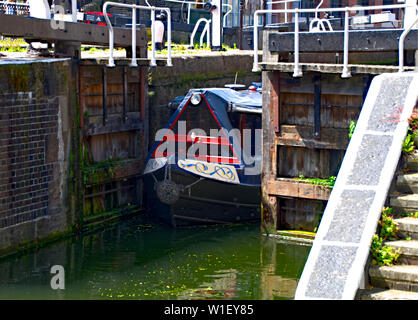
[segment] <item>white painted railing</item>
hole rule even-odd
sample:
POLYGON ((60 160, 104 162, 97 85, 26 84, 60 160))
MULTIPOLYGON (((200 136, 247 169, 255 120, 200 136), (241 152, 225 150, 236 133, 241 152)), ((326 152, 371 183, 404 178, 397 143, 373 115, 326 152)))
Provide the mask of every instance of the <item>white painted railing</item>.
POLYGON ((228 7, 230 9, 224 14, 223 19, 223 27, 226 27, 226 24, 227 20, 226 20, 228 15, 233 11, 233 7, 231 5, 227 4, 223 4, 224 7, 228 7))
POLYGON ((207 46, 210 47, 210 26, 211 20, 209 20, 205 18, 202 18, 197 21, 197 22, 191 35, 190 42, 190 48, 193 48, 194 46, 194 38, 201 23, 204 22, 205 24, 204 28, 201 34, 200 41, 200 47, 203 47, 203 41, 205 34, 207 37, 207 46))
POLYGON ((407 35, 410 31, 418 22, 418 14, 417 16, 414 23, 410 24, 409 27, 406 28, 401 35, 399 41, 399 70, 397 71, 402 72, 404 71, 404 41, 407 35))
MULTIPOLYGON (((351 75, 348 67, 349 47, 349 13, 354 12, 368 10, 376 10, 403 9, 413 11, 415 10, 415 17, 418 6, 409 4, 400 4, 398 5, 367 6, 361 7, 362 6, 339 8, 326 8, 304 9, 296 9, 288 10, 284 9, 264 10, 257 10, 254 14, 254 53, 253 72, 261 71, 258 58, 258 38, 259 16, 261 15, 275 13, 282 13, 286 15, 290 13, 295 14, 294 23, 295 27, 294 36, 294 76, 297 77, 303 76, 299 64, 299 15, 303 13, 315 13, 316 15, 321 12, 345 12, 344 31, 344 46, 343 51, 344 53, 342 78, 349 78, 351 75)), ((403 55, 403 42, 406 35, 414 25, 413 23, 404 31, 405 35, 399 39, 399 56, 403 55)), ((401 69, 400 63, 403 62, 403 57, 399 62, 400 71, 401 69)))
POLYGON ((132 58, 130 66, 134 67, 138 66, 136 59, 136 34, 137 22, 136 16, 138 9, 143 10, 147 10, 151 11, 151 34, 152 50, 151 57, 150 66, 156 66, 155 30, 155 10, 166 12, 167 16, 167 45, 168 49, 167 58, 167 66, 172 66, 171 49, 171 12, 169 8, 162 7, 144 6, 131 4, 127 4, 111 2, 106 2, 103 7, 103 14, 108 26, 109 32, 109 47, 110 53, 108 67, 113 67, 115 66, 113 54, 114 48, 114 32, 113 27, 109 18, 107 12, 108 7, 113 6, 119 7, 128 8, 132 9, 132 58))
POLYGON ((315 18, 310 22, 309 30, 310 32, 327 31, 327 27, 328 27, 328 31, 333 31, 333 29, 328 19, 320 19, 318 14, 319 14, 318 10, 322 5, 324 0, 321 0, 321 1, 316 8, 315 14, 315 18), (316 27, 314 27, 315 23, 317 24, 316 27))

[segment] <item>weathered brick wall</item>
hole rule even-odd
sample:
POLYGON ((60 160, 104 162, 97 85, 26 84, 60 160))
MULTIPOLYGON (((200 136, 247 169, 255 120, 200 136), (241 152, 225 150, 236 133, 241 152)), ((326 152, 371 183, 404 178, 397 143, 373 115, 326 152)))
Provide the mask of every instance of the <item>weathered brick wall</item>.
POLYGON ((0 171, 0 229, 48 215, 48 185, 53 179, 53 171, 54 163, 50 162, 46 153, 48 136, 57 134, 58 112, 58 106, 57 99, 50 100, 33 98, 29 92, 21 94, 6 94, 0 95, 0 127, 0 160, 1 164, 0 171))
POLYGON ((68 208, 68 185, 70 134, 68 95, 68 67, 64 61, 53 63, 35 63, 22 66, 10 64, 6 66, 0 66, 0 254, 18 246, 27 245, 52 236, 57 233, 65 233, 71 224, 68 208))

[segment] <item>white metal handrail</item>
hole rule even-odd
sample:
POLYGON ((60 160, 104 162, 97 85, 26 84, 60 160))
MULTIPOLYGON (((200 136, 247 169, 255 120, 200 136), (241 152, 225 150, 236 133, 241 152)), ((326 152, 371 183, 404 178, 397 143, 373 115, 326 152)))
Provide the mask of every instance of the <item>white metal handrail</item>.
POLYGON ((168 49, 167 58, 167 66, 172 66, 171 49, 171 12, 169 8, 148 6, 110 2, 106 2, 103 7, 103 14, 106 21, 109 31, 109 48, 110 52, 108 67, 114 67, 115 65, 113 56, 114 46, 114 30, 110 20, 107 13, 107 8, 110 6, 123 7, 132 9, 132 57, 130 66, 134 67, 138 66, 136 59, 136 29, 137 25, 136 20, 136 14, 138 9, 147 10, 151 11, 151 30, 152 54, 151 59, 150 66, 156 66, 155 30, 155 10, 163 11, 167 13, 167 45, 168 49))
POLYGON ((316 8, 315 14, 315 18, 310 22, 309 31, 313 32, 322 31, 327 31, 326 26, 328 26, 328 30, 331 31, 333 31, 333 29, 330 23, 327 19, 322 19, 318 17, 318 13, 317 9, 319 9, 322 5, 324 0, 321 0, 321 1, 316 8), (315 28, 314 25, 316 22, 317 26, 315 28))
MULTIPOLYGON (((343 71, 341 77, 346 78, 350 77, 351 75, 348 68, 349 42, 349 13, 352 12, 367 10, 401 9, 408 9, 406 8, 414 9, 418 8, 416 5, 402 4, 398 5, 365 6, 363 7, 358 6, 354 7, 336 8, 325 8, 305 9, 296 9, 288 10, 284 9, 264 10, 257 10, 254 14, 254 53, 253 72, 257 72, 261 71, 258 59, 258 36, 259 16, 264 14, 273 13, 283 13, 286 15, 292 12, 295 16, 294 24, 295 22, 294 51, 295 60, 294 67, 294 76, 299 77, 303 75, 299 66, 299 24, 298 18, 300 13, 339 12, 345 12, 344 33, 344 46, 343 50, 344 54, 343 63, 343 71)), ((400 41, 400 49, 403 48, 400 41)), ((414 22, 410 27, 414 26, 414 22)), ((402 38, 404 39, 406 35, 402 38)))
POLYGON ((223 19, 223 27, 226 27, 226 22, 227 22, 226 20, 228 15, 233 11, 233 7, 231 5, 227 4, 223 4, 224 7, 228 7, 230 9, 224 14, 223 19))
POLYGON ((209 20, 205 18, 200 18, 197 22, 191 35, 190 42, 190 48, 194 47, 194 38, 201 23, 204 22, 205 22, 205 26, 202 32, 200 39, 200 47, 203 47, 203 40, 206 33, 207 37, 207 44, 209 48, 210 46, 210 26, 211 20, 209 20))
POLYGON ((319 14, 318 10, 322 5, 324 0, 321 0, 320 2, 315 9, 315 18, 318 18, 318 12, 319 14))
POLYGON ((410 31, 415 25, 417 22, 418 24, 418 14, 416 19, 414 23, 410 24, 409 27, 404 30, 399 39, 399 70, 397 71, 402 72, 404 71, 404 41, 407 35, 410 31))

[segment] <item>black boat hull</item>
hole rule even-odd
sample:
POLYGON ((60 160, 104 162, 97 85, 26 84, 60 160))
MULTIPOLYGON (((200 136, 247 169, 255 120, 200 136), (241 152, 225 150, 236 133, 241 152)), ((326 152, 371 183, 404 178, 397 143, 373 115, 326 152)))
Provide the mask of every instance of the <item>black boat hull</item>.
POLYGON ((155 190, 155 178, 159 181, 164 180, 164 168, 153 173, 154 177, 150 174, 146 174, 144 178, 148 211, 151 215, 168 223, 175 227, 206 224, 236 223, 250 221, 258 221, 261 217, 261 190, 259 186, 253 186, 227 183, 210 179, 204 179, 200 181, 198 176, 177 169, 173 166, 171 172, 171 180, 177 184, 185 187, 192 185, 190 188, 186 188, 180 192, 180 197, 174 204, 168 205, 164 203, 159 199, 155 190))

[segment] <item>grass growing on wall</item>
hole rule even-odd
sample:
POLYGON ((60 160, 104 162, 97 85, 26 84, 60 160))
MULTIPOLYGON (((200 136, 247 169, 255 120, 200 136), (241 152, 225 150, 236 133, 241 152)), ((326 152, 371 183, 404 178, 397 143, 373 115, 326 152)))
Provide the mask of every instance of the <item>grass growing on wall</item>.
POLYGON ((300 177, 295 178, 295 179, 305 183, 322 186, 327 187, 332 189, 335 184, 336 178, 335 176, 332 176, 326 179, 314 178, 307 178, 302 175, 298 176, 300 177))
POLYGON ((5 52, 26 52, 28 44, 28 43, 23 40, 25 39, 17 38, 5 38, 4 40, 0 40, 0 51, 5 52))

